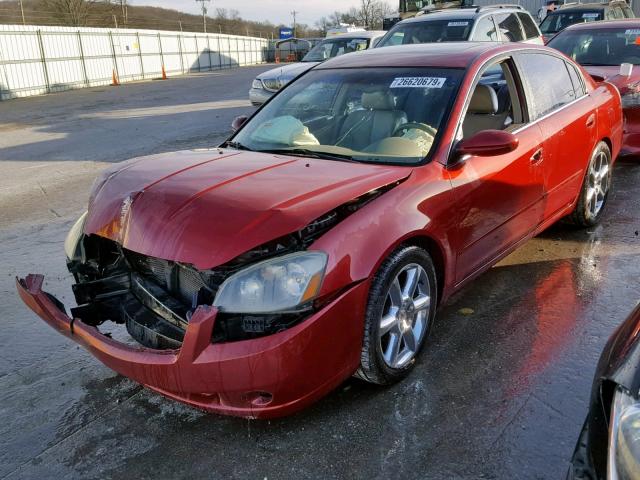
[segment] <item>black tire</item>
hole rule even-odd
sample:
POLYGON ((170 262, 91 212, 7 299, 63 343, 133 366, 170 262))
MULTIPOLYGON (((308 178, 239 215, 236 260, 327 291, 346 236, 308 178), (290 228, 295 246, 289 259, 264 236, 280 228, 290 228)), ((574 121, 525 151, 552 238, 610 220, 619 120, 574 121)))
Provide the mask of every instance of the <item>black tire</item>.
POLYGON ((587 170, 584 177, 581 190, 577 200, 575 209, 568 218, 574 225, 582 228, 586 228, 594 226, 600 221, 605 210, 612 183, 612 176, 611 153, 608 145, 604 142, 600 142, 594 150, 591 156, 587 170), (593 172, 595 167, 601 159, 605 159, 608 167, 605 182, 605 191, 601 200, 594 199, 590 192, 594 178, 593 172), (596 202, 599 206, 594 214, 594 204, 591 202, 596 202))
MULTIPOLYGON (((368 382, 383 385, 394 383, 406 377, 415 365, 415 361, 420 351, 428 339, 434 319, 437 305, 437 278, 433 262, 429 254, 425 250, 415 246, 405 246, 399 248, 390 255, 382 264, 372 280, 370 288, 365 316, 365 323, 360 367, 354 376, 368 382), (382 341, 380 337, 380 324, 383 313, 388 306, 390 291, 395 278, 406 274, 405 269, 412 269, 415 264, 419 265, 423 270, 428 280, 428 286, 423 281, 418 288, 429 291, 430 305, 426 314, 420 317, 426 324, 422 329, 421 339, 415 343, 417 347, 413 356, 407 363, 398 368, 394 368, 386 362, 383 354, 382 341)), ((423 296, 427 294, 423 291, 423 296)))

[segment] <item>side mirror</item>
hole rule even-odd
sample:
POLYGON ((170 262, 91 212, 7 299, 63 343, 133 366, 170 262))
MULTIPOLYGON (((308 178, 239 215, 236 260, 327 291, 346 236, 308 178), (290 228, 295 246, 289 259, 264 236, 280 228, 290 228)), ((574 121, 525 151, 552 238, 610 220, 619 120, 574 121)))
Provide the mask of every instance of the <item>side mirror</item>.
POLYGON ((620 66, 619 75, 626 77, 630 77, 632 75, 633 69, 633 64, 629 63, 622 63, 620 66))
POLYGON ((247 121, 249 117, 245 115, 243 115, 235 118, 232 122, 231 126, 233 133, 237 132, 246 122, 247 121))
POLYGON ((456 148, 456 152, 458 156, 472 155, 477 156, 493 156, 502 155, 514 151, 517 147, 519 142, 517 137, 511 133, 499 130, 485 130, 479 132, 467 139, 460 141, 456 148))

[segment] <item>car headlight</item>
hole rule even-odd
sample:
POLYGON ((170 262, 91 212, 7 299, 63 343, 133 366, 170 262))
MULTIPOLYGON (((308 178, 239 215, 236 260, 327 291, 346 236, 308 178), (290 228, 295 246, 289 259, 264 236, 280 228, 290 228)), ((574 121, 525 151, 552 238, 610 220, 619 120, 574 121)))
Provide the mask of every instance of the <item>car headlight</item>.
POLYGON ((252 88, 255 89, 263 89, 263 85, 260 79, 254 79, 252 83, 252 88))
POLYGON ((261 80, 264 87, 266 89, 273 92, 277 92, 282 86, 281 82, 276 78, 265 78, 261 80))
POLYGON ((608 468, 608 478, 612 480, 623 480, 640 478, 640 402, 636 401, 624 388, 618 387, 614 395, 610 424, 610 438, 608 468))
POLYGON ((64 242, 64 249, 68 260, 78 259, 80 257, 79 246, 80 241, 83 236, 84 228, 88 212, 85 212, 76 222, 70 230, 64 242))
POLYGON ((640 106, 640 82, 636 82, 620 89, 622 108, 632 108, 640 106))
POLYGON ((236 273, 223 282, 214 300, 214 306, 225 312, 236 313, 267 313, 293 311, 306 304, 317 297, 321 287, 327 262, 327 254, 317 251, 308 251, 295 253, 267 260, 253 265, 236 273))

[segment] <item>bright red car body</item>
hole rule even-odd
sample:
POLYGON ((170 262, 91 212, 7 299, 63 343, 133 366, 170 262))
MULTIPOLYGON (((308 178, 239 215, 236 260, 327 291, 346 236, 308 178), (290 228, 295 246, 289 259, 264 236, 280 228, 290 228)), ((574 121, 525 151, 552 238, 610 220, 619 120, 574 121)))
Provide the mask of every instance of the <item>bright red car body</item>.
MULTIPOLYGON (((627 61, 613 49, 606 56, 607 65, 600 65, 591 63, 583 65, 586 71, 598 81, 606 80, 616 86, 619 90, 623 99, 624 129, 622 148, 621 148, 620 156, 636 157, 640 156, 640 102, 633 102, 626 104, 625 97, 629 95, 634 96, 640 94, 640 66, 636 64, 630 76, 620 75, 620 64, 627 61)), ((602 21, 572 25, 555 36, 548 45, 553 48, 558 48, 558 42, 562 42, 567 36, 579 33, 603 33, 607 31, 635 31, 634 38, 640 38, 640 19, 626 19, 622 20, 602 21)), ((640 64, 640 43, 633 42, 634 47, 639 51, 637 60, 640 64)))
MULTIPOLYGON (((110 168, 97 183, 90 200, 84 234, 108 239, 126 250, 203 269, 225 264, 256 246, 304 228, 323 214, 382 187, 385 192, 318 237, 307 249, 327 253, 328 263, 314 312, 291 328, 259 338, 223 343, 210 341, 219 312, 213 307, 199 306, 191 318, 180 349, 158 350, 129 346, 102 335, 97 327, 68 316, 58 303, 42 291, 42 277, 34 274, 16 282, 19 293, 25 303, 49 325, 80 344, 110 368, 167 396, 213 412, 250 417, 272 417, 290 414, 315 401, 355 373, 360 363, 365 309, 371 279, 385 258, 401 244, 419 245, 431 253, 438 275, 439 303, 524 242, 574 209, 593 148, 606 141, 615 159, 620 149, 622 129, 619 93, 608 83, 597 84, 584 74, 583 96, 535 120, 528 116, 520 128, 511 130, 516 139, 512 151, 490 157, 467 155, 462 158, 455 151, 456 133, 481 69, 495 61, 508 61, 517 70, 521 54, 534 54, 566 59, 547 47, 461 43, 376 49, 362 54, 347 55, 324 63, 316 69, 398 68, 428 66, 464 69, 461 85, 430 161, 418 166, 376 165, 224 149, 172 153, 138 159, 110 168)), ((524 116, 532 107, 533 93, 518 80, 524 116)))

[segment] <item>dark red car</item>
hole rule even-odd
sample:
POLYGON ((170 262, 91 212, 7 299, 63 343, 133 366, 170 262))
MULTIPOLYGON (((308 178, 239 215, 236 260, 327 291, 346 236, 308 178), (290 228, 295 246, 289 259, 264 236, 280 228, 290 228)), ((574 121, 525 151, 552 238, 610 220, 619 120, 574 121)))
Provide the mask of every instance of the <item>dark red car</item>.
POLYGON ((640 66, 640 19, 621 20, 587 23, 571 26, 557 35, 549 42, 549 46, 562 52, 581 65, 597 80, 606 80, 615 85, 621 92, 624 117, 624 131, 621 155, 637 157, 640 153, 640 66), (620 73, 620 66, 624 63, 634 65, 630 75, 620 73))
POLYGON ((31 275, 16 283, 23 301, 52 327, 82 345, 111 368, 167 396, 210 411, 250 417, 272 417, 293 413, 321 397, 352 375, 381 385, 397 381, 409 373, 422 346, 427 346, 437 307, 465 284, 549 225, 568 215, 580 226, 593 226, 602 216, 611 182, 611 166, 621 147, 622 123, 619 91, 607 83, 597 84, 569 59, 549 48, 515 44, 445 43, 382 48, 335 58, 311 70, 278 93, 219 148, 171 153, 136 159, 110 168, 95 184, 86 213, 73 228, 65 244, 69 267, 77 282, 73 287, 78 305, 67 314, 63 305, 42 290, 43 276, 31 275), (123 324, 140 347, 118 342, 100 331, 110 324, 123 324))

